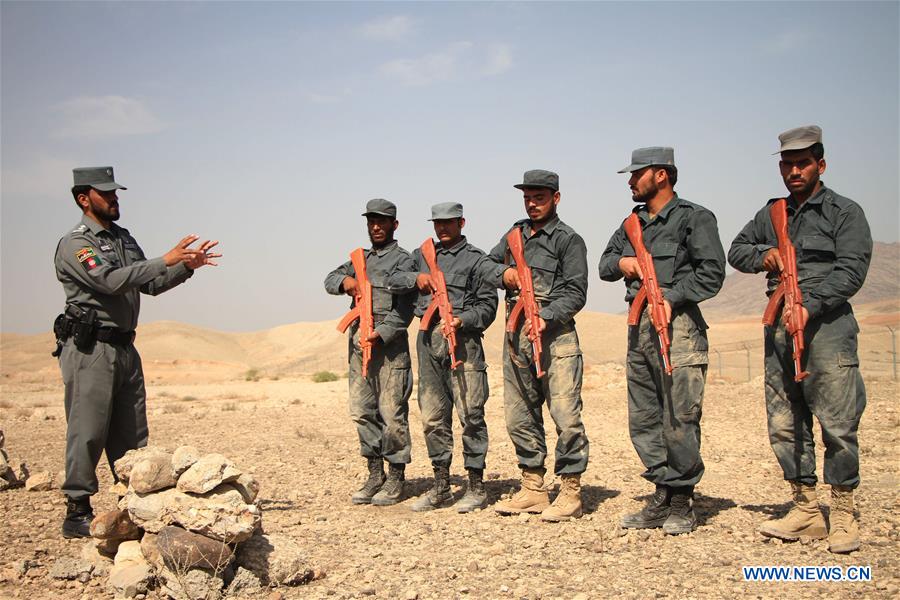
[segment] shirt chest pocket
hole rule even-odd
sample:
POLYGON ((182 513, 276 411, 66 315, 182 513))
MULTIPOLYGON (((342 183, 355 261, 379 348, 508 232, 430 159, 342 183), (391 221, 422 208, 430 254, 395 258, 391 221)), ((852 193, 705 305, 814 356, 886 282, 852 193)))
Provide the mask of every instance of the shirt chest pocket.
POLYGON ((369 280, 372 286, 372 297, 373 313, 381 315, 387 314, 392 308, 393 295, 387 289, 387 274, 379 270, 374 270, 368 274, 369 280))
POLYGON ((464 308, 468 278, 467 273, 461 273, 445 272, 444 275, 447 288, 447 292, 451 303, 454 310, 460 311, 464 308))
POLYGON ((651 253, 659 284, 664 287, 671 287, 673 284, 678 244, 673 242, 658 242, 653 244, 651 253))
POLYGON ((822 262, 833 262, 835 258, 835 245, 833 240, 821 235, 809 235, 801 239, 801 247, 803 261, 822 262))
POLYGON ((529 264, 532 270, 532 274, 534 286, 535 294, 543 299, 549 295, 553 287, 559 263, 557 259, 546 255, 539 255, 532 258, 529 264))
POLYGON ((123 244, 124 253, 129 264, 134 264, 134 263, 146 260, 144 255, 140 247, 136 243, 132 242, 130 243, 126 241, 123 244))

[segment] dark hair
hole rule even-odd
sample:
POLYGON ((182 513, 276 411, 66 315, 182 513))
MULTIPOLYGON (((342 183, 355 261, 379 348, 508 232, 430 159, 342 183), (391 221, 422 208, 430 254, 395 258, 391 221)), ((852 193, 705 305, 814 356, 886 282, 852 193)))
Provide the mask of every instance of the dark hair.
POLYGON ((72 194, 77 204, 78 197, 83 194, 88 195, 92 187, 89 185, 76 185, 71 188, 72 194))
POLYGON ((820 142, 818 142, 809 147, 809 149, 813 157, 816 161, 820 160, 824 158, 824 145, 820 142))
POLYGON ((678 175, 677 167, 668 165, 663 166, 653 166, 654 172, 660 170, 664 170, 666 173, 671 186, 674 187, 677 181, 678 175))

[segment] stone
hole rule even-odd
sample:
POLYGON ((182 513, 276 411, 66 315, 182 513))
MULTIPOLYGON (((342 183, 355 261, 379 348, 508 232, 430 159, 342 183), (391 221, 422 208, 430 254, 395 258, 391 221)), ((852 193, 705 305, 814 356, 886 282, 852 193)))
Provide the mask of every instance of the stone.
POLYGON ((156 454, 147 457, 135 463, 132 467, 129 477, 129 484, 136 493, 146 494, 175 486, 176 480, 171 459, 168 455, 156 454))
POLYGON ((128 489, 126 485, 120 481, 108 488, 108 493, 115 496, 120 499, 126 495, 128 491, 128 489))
POLYGON ((228 587, 225 594, 226 597, 245 595, 255 595, 262 590, 263 585, 259 577, 249 570, 239 566, 234 577, 228 587))
POLYGON ((156 493, 142 495, 131 491, 120 501, 120 508, 123 503, 127 508, 129 515, 134 522, 146 531, 158 533, 161 528, 170 523, 164 520, 166 516, 166 510, 176 496, 187 496, 173 487, 156 493))
POLYGON ((115 556, 114 563, 117 566, 121 566, 137 564, 143 564, 147 562, 143 555, 139 541, 126 541, 121 543, 115 556))
POLYGON ((12 478, 11 483, 17 484, 20 486, 24 484, 30 476, 30 470, 26 462, 22 461, 11 461, 10 465, 12 472, 12 478))
POLYGON ((198 460, 179 477, 177 487, 180 491, 201 494, 207 493, 222 484, 238 479, 242 473, 231 461, 221 454, 207 454, 198 460))
POLYGON ((52 474, 48 471, 39 471, 28 477, 25 482, 25 487, 26 491, 48 491, 52 489, 52 474))
POLYGON ((127 510, 117 509, 102 513, 96 516, 92 522, 90 528, 91 537, 101 539, 130 540, 136 540, 140 539, 141 535, 139 527, 132 521, 127 510))
POLYGON ((260 489, 260 485, 257 479, 251 475, 244 473, 231 484, 241 493, 245 503, 250 504, 256 500, 260 489))
POLYGON ((158 548, 158 535, 153 533, 145 533, 140 542, 142 554, 149 563, 155 567, 160 567, 164 564, 158 548))
POLYGON ((288 537, 277 534, 266 534, 259 532, 239 546, 236 555, 236 561, 237 565, 251 571, 258 576, 264 585, 298 585, 311 581, 314 575, 312 570, 305 567, 306 559, 299 544, 288 537))
POLYGON ((100 554, 112 558, 117 554, 119 546, 123 540, 112 539, 102 540, 98 539, 95 543, 95 547, 100 554))
POLYGON ((148 457, 162 454, 168 456, 171 461, 171 455, 160 448, 151 446, 147 446, 142 448, 134 449, 128 451, 119 459, 114 464, 114 469, 115 475, 118 479, 126 484, 129 482, 131 471, 134 465, 141 460, 148 457))
POLYGON ((224 583, 222 576, 203 569, 196 568, 187 570, 186 572, 176 573, 167 568, 160 569, 159 577, 163 593, 175 600, 203 600, 218 597, 224 583))
POLYGON ((178 477, 199 460, 201 455, 195 447, 191 446, 180 446, 174 451, 172 459, 172 467, 176 477, 178 477))
POLYGON ((82 574, 86 574, 90 575, 95 566, 90 562, 81 558, 75 558, 65 557, 55 561, 49 572, 51 578, 59 580, 77 580, 82 574))
POLYGON ((244 503, 243 496, 231 484, 223 484, 212 491, 199 496, 180 493, 171 496, 166 502, 162 519, 168 524, 176 524, 186 529, 202 535, 229 543, 241 542, 250 538, 260 525, 261 519, 259 508, 252 504, 244 503))
POLYGON ((130 564, 122 566, 114 566, 110 571, 107 584, 109 589, 115 594, 117 598, 136 598, 137 596, 146 594, 154 578, 153 571, 148 563, 144 562, 143 564, 130 564))
POLYGON ((8 456, 5 451, 0 446, 0 475, 4 475, 9 469, 9 463, 8 456))
POLYGON ((200 567, 210 569, 214 571, 222 571, 234 558, 233 550, 226 544, 220 541, 211 539, 201 535, 187 531, 178 527, 168 526, 161 529, 158 535, 158 551, 168 567, 179 571, 194 567, 200 567))

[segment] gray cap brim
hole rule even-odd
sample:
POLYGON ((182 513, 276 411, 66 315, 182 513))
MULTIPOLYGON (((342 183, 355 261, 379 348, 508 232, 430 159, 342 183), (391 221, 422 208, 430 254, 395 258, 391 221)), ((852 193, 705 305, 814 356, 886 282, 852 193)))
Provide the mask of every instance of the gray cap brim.
POLYGON ((807 149, 811 147, 816 142, 810 143, 806 141, 799 142, 789 143, 782 148, 778 151, 771 154, 774 155, 778 155, 784 152, 789 151, 798 151, 807 149))
POLYGON ((653 165, 648 163, 646 164, 637 164, 633 163, 616 172, 619 173, 628 173, 633 172, 653 165))
POLYGON ((528 189, 547 189, 553 191, 558 191, 557 189, 551 186, 546 185, 532 184, 514 184, 514 188, 521 190, 528 189))
POLYGON ((118 189, 127 190, 127 187, 121 185, 115 182, 108 182, 104 183, 93 184, 89 186, 97 190, 106 192, 116 190, 118 189))
POLYGON ((396 215, 388 213, 376 211, 371 211, 363 213, 362 212, 362 216, 378 216, 396 218, 396 215))

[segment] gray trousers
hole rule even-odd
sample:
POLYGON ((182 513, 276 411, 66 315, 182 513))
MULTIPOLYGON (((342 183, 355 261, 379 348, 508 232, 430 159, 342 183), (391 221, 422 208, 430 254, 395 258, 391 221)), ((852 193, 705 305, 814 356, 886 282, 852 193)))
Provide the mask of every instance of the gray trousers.
POLYGON ((770 442, 786 479, 812 485, 817 482, 812 422, 813 414, 819 421, 825 446, 824 475, 825 483, 856 488, 859 484, 859 468, 858 427, 866 402, 865 388, 858 366, 857 342, 858 326, 849 303, 813 321, 805 329, 804 367, 810 374, 800 383, 795 382, 792 358, 792 343, 779 319, 778 327, 765 327, 765 392, 770 442))
POLYGON ((408 403, 412 390, 412 379, 408 340, 405 333, 386 344, 380 341, 374 346, 367 377, 362 377, 362 354, 358 344, 358 327, 354 326, 349 337, 349 411, 358 433, 361 455, 365 457, 381 457, 394 464, 408 464, 411 460, 411 442, 408 420, 408 403))
POLYGON ((119 346, 97 341, 90 353, 80 352, 70 337, 63 347, 59 361, 65 388, 65 408, 67 423, 65 468, 66 478, 61 490, 71 498, 90 496, 98 491, 96 468, 104 449, 110 467, 129 450, 146 446, 148 441, 148 429, 146 413, 146 394, 140 356, 133 345, 119 346))
POLYGON ((556 427, 558 436, 555 452, 555 474, 580 474, 586 470, 589 454, 589 443, 581 417, 582 403, 581 392, 583 373, 583 362, 574 322, 552 328, 543 334, 543 367, 547 374, 539 380, 532 363, 533 351, 530 341, 520 330, 513 341, 526 365, 520 368, 510 359, 508 343, 504 342, 503 361, 505 414, 507 430, 514 445, 520 467, 543 468, 547 453, 542 408, 545 401, 556 427))
POLYGON ((488 443, 488 434, 484 416, 484 409, 489 393, 489 388, 481 336, 477 334, 457 332, 456 358, 463 363, 451 371, 447 342, 437 325, 428 331, 419 333, 417 339, 417 352, 419 365, 418 398, 427 450, 433 466, 451 466, 453 445, 452 412, 455 405, 461 427, 464 463, 466 469, 484 469, 488 443))
POLYGON ((708 345, 705 323, 696 305, 687 305, 674 310, 670 327, 672 375, 666 375, 660 353, 658 336, 645 308, 638 325, 629 327, 626 370, 629 416, 629 429, 633 445, 646 469, 642 477, 655 484, 674 487, 695 486, 704 473, 704 464, 700 455, 701 434, 700 423, 708 359, 708 345))

